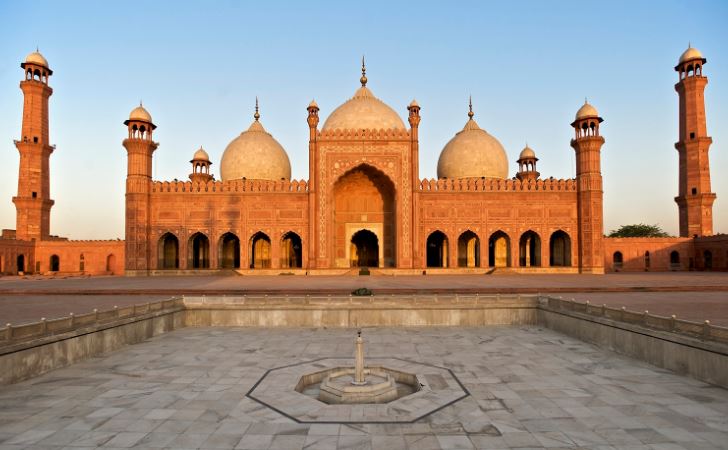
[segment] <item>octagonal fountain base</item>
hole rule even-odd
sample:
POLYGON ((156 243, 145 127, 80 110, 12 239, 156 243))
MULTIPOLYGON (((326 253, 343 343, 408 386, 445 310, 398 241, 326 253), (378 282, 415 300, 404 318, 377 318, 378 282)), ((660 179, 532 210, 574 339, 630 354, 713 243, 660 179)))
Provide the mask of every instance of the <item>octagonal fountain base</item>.
POLYGON ((315 397, 320 401, 329 404, 377 404, 388 403, 418 391, 421 385, 415 374, 408 373, 379 366, 380 367, 367 367, 364 371, 367 383, 358 385, 354 383, 355 367, 335 367, 303 375, 296 386, 295 391, 315 397))

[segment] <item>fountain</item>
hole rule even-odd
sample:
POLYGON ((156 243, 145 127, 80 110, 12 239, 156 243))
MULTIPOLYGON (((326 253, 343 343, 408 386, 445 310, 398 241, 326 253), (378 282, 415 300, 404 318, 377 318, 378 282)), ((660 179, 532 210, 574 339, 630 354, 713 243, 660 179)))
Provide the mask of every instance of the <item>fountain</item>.
POLYGON ((359 330, 355 340, 355 350, 354 367, 336 367, 305 375, 299 382, 296 391, 309 395, 314 395, 318 400, 327 404, 372 404, 387 403, 413 393, 420 389, 420 383, 414 374, 379 366, 366 366, 364 359, 364 341, 359 330))

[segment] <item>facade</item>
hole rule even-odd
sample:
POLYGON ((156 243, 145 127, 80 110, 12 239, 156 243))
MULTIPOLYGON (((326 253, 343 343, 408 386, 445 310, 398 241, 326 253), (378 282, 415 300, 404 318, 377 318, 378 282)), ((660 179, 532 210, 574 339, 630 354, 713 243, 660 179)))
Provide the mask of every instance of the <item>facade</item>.
POLYGON ((539 158, 528 146, 519 155, 516 174, 510 174, 507 156, 500 142, 476 123, 471 103, 464 126, 442 149, 435 179, 419 178, 419 145, 420 107, 414 99, 407 107, 407 122, 371 92, 363 63, 359 89, 320 124, 319 107, 313 100, 307 108, 309 131, 309 180, 291 180, 291 166, 285 149, 263 127, 257 103, 250 127, 229 143, 220 161, 220 180, 215 179, 208 154, 202 147, 193 154, 189 181, 153 181, 152 156, 159 144, 152 139, 156 125, 143 105, 135 108, 124 123, 129 133, 123 143, 127 156, 125 241, 71 241, 50 235, 49 159, 55 148, 49 144, 48 108, 50 67, 43 56, 34 51, 21 66, 26 76, 20 84, 24 94, 22 138, 15 143, 21 156, 18 190, 16 230, 4 230, 0 245, 1 272, 74 273, 145 275, 203 273, 234 270, 243 273, 357 273, 364 267, 377 273, 483 273, 494 269, 527 272, 590 273, 624 270, 664 270, 719 269, 728 267, 728 237, 712 236, 712 204, 716 195, 711 193, 703 90, 708 81, 701 71, 706 59, 691 47, 680 58, 676 88, 680 98, 680 137, 676 146, 680 160, 678 207, 681 238, 613 239, 603 237, 601 149, 605 141, 600 132, 601 118, 594 107, 585 102, 571 123, 575 135, 570 143, 576 155, 576 173, 573 179, 542 178, 536 167, 539 158))

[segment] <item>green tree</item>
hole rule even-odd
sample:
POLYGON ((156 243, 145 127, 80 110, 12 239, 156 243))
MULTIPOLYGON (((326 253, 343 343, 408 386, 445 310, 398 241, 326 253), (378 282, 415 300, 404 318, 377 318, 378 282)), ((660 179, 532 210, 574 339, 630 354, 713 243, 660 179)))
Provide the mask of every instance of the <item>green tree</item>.
POLYGON ((659 225, 650 225, 641 223, 639 224, 624 225, 616 230, 612 230, 608 235, 608 237, 669 237, 669 234, 664 231, 659 225))

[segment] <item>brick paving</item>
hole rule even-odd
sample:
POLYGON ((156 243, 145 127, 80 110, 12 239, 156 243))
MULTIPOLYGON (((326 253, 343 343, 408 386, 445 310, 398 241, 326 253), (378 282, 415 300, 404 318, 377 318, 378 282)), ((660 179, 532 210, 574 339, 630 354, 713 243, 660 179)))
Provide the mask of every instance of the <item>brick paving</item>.
POLYGON ((378 293, 453 292, 471 292, 494 293, 498 292, 545 293, 617 307, 625 306, 629 309, 663 315, 676 314, 679 318, 698 321, 709 320, 716 325, 728 326, 728 272, 678 272, 674 273, 624 273, 599 276, 581 275, 449 275, 405 276, 282 276, 119 277, 35 278, 0 277, 0 324, 10 323, 17 324, 67 315, 70 311, 76 314, 89 312, 95 308, 104 309, 156 300, 182 294, 224 294, 231 295, 265 291, 271 294, 293 292, 311 292, 348 293, 357 288, 367 287, 378 293))

